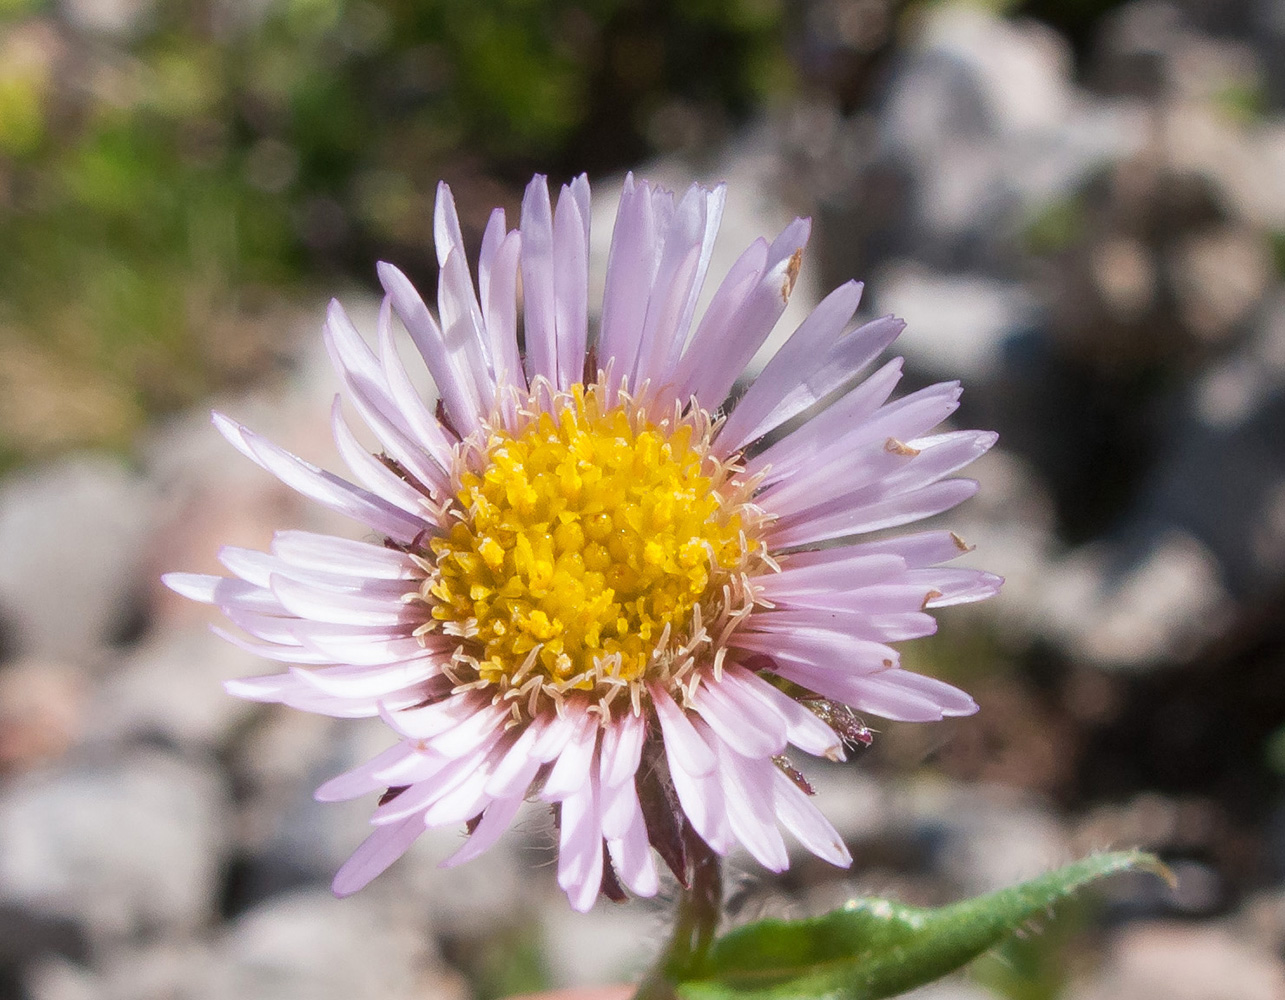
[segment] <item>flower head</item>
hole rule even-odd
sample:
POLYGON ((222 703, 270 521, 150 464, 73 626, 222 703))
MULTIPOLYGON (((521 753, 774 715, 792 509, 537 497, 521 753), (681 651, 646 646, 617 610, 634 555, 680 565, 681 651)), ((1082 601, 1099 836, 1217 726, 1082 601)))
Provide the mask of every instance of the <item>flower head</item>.
POLYGON ((694 835, 719 854, 740 843, 769 870, 788 866, 782 827, 815 854, 842 866, 852 859, 784 753, 788 747, 841 759, 846 741, 869 739, 854 711, 914 722, 974 712, 973 700, 950 685, 901 669, 893 643, 934 632, 928 608, 990 597, 1001 581, 980 571, 939 567, 966 549, 946 531, 857 539, 949 509, 975 492, 974 482, 949 477, 991 446, 994 435, 978 431, 930 432, 957 407, 958 384, 938 384, 889 403, 901 361, 856 380, 902 329, 891 316, 851 328, 861 286, 844 284, 814 310, 733 406, 728 393, 783 312, 798 273, 810 224, 797 219, 772 242, 756 240, 735 263, 698 321, 696 311, 725 193, 693 186, 682 199, 630 176, 621 195, 596 338, 588 336, 589 186, 583 176, 563 189, 554 210, 543 177, 528 186, 519 229, 508 231, 502 209, 489 219, 473 286, 450 189, 440 186, 433 232, 441 271, 436 319, 398 269, 379 265, 385 296, 374 350, 332 302, 325 341, 351 403, 384 447, 376 457, 359 447, 336 401, 332 416, 336 442, 358 485, 312 466, 217 413, 214 423, 239 450, 303 494, 367 526, 368 542, 281 530, 267 554, 225 547, 220 558, 236 578, 170 574, 171 588, 220 607, 243 634, 227 639, 290 666, 289 672, 230 683, 233 694, 341 717, 381 716, 399 737, 389 750, 318 789, 322 801, 382 792, 370 835, 334 879, 337 893, 353 892, 388 867, 426 827, 468 823, 468 837, 447 864, 463 863, 491 847, 529 796, 557 805, 560 883, 577 909, 588 910, 600 891, 652 895, 659 886, 653 846, 682 880, 684 840, 694 835), (393 316, 405 326, 441 393, 435 413, 416 392, 394 344, 393 316))

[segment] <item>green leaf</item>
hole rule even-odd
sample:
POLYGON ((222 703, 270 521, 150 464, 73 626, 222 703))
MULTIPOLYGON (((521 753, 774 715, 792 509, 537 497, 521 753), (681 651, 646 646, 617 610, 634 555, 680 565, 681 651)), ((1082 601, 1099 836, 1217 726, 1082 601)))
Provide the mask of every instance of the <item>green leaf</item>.
POLYGON ((750 1000, 789 1000, 795 998, 846 1000, 875 1000, 895 996, 950 973, 1006 939, 1018 929, 1091 882, 1125 870, 1146 869, 1168 878, 1168 871, 1151 855, 1135 851, 1096 855, 1010 888, 937 909, 918 908, 883 899, 857 899, 824 916, 798 921, 767 920, 741 927, 716 941, 697 977, 677 985, 684 1000, 750 1000))

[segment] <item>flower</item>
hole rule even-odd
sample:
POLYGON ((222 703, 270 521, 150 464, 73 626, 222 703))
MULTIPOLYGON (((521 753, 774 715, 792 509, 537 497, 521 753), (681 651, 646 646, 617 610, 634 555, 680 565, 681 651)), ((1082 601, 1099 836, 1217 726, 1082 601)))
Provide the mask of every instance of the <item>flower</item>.
POLYGON ((359 447, 335 399, 333 436, 358 485, 308 464, 218 413, 214 424, 237 449, 296 490, 368 527, 369 542, 281 530, 266 553, 224 547, 219 557, 235 578, 172 573, 165 580, 176 592, 218 606, 245 635, 222 632, 230 642, 289 665, 287 673, 229 683, 233 695, 341 717, 381 716, 399 737, 391 749, 317 789, 322 802, 382 792, 369 837, 335 876, 336 893, 353 893, 385 869, 428 827, 467 823, 468 835, 448 866, 482 855, 532 795, 557 807, 560 883, 576 910, 589 910, 599 893, 654 895, 659 883, 653 848, 684 879, 684 845, 693 833, 720 855, 739 843, 771 871, 788 867, 781 826, 810 851, 839 866, 852 861, 840 837, 810 801, 808 783, 783 755, 788 746, 839 760, 846 742, 870 738, 854 711, 914 722, 975 712, 973 699, 946 683, 901 669, 893 643, 934 632, 928 609, 992 596, 1001 580, 978 570, 939 567, 967 548, 949 531, 854 539, 942 512, 973 494, 976 483, 948 477, 991 447, 995 435, 979 431, 930 432, 957 407, 958 383, 937 384, 888 403, 901 372, 900 358, 857 380, 904 326, 889 316, 850 329, 862 286, 849 282, 823 300, 734 404, 728 394, 783 312, 798 274, 811 224, 797 219, 772 241, 756 240, 733 265, 698 322, 695 309, 724 205, 724 188, 691 187, 681 199, 645 181, 626 179, 613 232, 597 339, 588 337, 589 184, 583 176, 563 188, 554 209, 543 176, 527 187, 517 231, 497 208, 484 231, 474 289, 451 192, 439 185, 433 231, 440 271, 437 320, 400 270, 378 266, 385 294, 374 351, 332 301, 324 339, 351 403, 384 447, 375 457, 359 447), (394 345, 393 316, 405 326, 441 393, 436 414, 417 393, 394 345))

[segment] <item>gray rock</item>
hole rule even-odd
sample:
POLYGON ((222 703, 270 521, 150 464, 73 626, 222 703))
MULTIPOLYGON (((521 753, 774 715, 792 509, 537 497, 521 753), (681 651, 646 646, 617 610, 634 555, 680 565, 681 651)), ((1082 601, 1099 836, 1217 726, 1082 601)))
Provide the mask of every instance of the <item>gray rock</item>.
POLYGON ((590 914, 574 913, 560 894, 549 898, 541 922, 552 985, 561 988, 581 987, 637 981, 646 970, 668 934, 669 904, 663 901, 659 911, 645 902, 635 900, 625 904, 613 905, 600 900, 590 914))
POLYGON ((1008 21, 967 5, 942 5, 926 14, 920 33, 892 79, 878 123, 884 155, 908 168, 914 185, 915 221, 927 255, 952 267, 977 258, 978 244, 991 248, 989 256, 1007 255, 996 246, 996 238, 1009 239, 1028 211, 1069 190, 1092 169, 1138 146, 1137 108, 1087 100, 1075 89, 1070 75, 1071 57, 1065 41, 1051 29, 1032 21, 1008 21))
POLYGON ((1067 991, 1068 1000, 1228 1000, 1276 1000, 1285 995, 1285 967, 1277 956, 1239 939, 1221 927, 1201 927, 1159 922, 1130 927, 1115 937, 1103 968, 1095 975, 1067 991))
POLYGON ((205 924, 213 915, 226 840, 223 824, 229 812, 226 792, 219 776, 210 769, 154 750, 140 749, 127 754, 72 760, 43 772, 33 772, 17 780, 0 794, 0 902, 44 918, 64 916, 82 925, 93 942, 111 941, 146 931, 179 936, 205 924))
POLYGON ((40 657, 67 658, 76 663, 94 659, 102 645, 122 635, 141 595, 148 537, 155 524, 155 496, 150 486, 118 460, 100 455, 72 458, 15 475, 0 484, 0 622, 13 631, 11 652, 40 657))
POLYGON ((147 641, 123 655, 117 667, 94 694, 94 710, 87 720, 87 737, 116 741, 159 736, 179 745, 216 750, 256 708, 255 704, 231 697, 222 690, 222 682, 232 678, 274 672, 275 665, 238 648, 205 629, 195 627, 152 633, 147 641))
POLYGON ((994 374, 1006 340, 1031 324, 1035 301, 1021 285, 976 275, 935 273, 912 263, 890 266, 879 278, 875 286, 877 309, 880 313, 891 312, 906 320, 907 326, 895 344, 895 350, 929 376, 962 378, 973 384, 994 374))
POLYGON ((70 962, 60 957, 52 957, 33 964, 24 977, 24 987, 29 1000, 199 1000, 215 959, 208 945, 198 940, 140 946, 129 946, 110 949, 92 968, 70 962))
POLYGON ((965 786, 952 783, 924 782, 913 787, 901 807, 905 819, 910 819, 918 828, 935 827, 940 849, 939 862, 944 874, 960 887, 961 896, 971 896, 1004 888, 1054 869, 1070 856, 1068 832, 1045 804, 1015 789, 1001 786, 965 786))
POLYGON ((362 895, 339 901, 324 890, 309 890, 281 895, 239 916, 215 949, 215 961, 202 988, 194 994, 202 1000, 415 1000, 430 996, 450 1000, 464 1000, 468 993, 461 979, 440 969, 424 922, 417 918, 413 899, 399 907, 362 895))
POLYGON ((1088 546, 1061 560, 1045 579, 1042 594, 1045 633, 1078 658, 1112 669, 1144 670, 1163 663, 1180 662, 1216 634, 1227 620, 1233 606, 1221 580, 1219 564, 1212 554, 1196 537, 1172 528, 1131 554, 1123 548, 1103 545, 1088 546))

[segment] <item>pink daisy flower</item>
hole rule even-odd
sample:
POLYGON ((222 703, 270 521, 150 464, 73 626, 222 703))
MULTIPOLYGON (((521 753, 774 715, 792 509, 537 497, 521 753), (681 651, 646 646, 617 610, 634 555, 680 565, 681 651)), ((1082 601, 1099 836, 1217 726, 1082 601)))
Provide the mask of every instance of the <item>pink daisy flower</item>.
POLYGON ((384 447, 375 457, 359 447, 335 400, 333 435, 355 483, 308 464, 218 413, 214 423, 235 447, 296 490, 368 527, 368 542, 282 530, 267 553, 225 547, 220 559, 234 577, 169 574, 170 588, 219 607, 241 632, 228 640, 289 666, 286 673, 229 683, 233 695, 341 717, 381 716, 400 738, 388 751, 317 789, 322 802, 381 792, 371 834, 334 878, 336 893, 351 894, 384 870, 428 827, 467 824, 468 835, 447 866, 481 856, 531 797, 555 806, 559 832, 558 881, 577 910, 589 910, 599 893, 653 895, 658 890, 657 854, 684 880, 684 847, 693 833, 719 855, 740 844, 770 871, 788 867, 782 828, 815 854, 839 866, 852 861, 839 835, 810 801, 808 783, 783 755, 789 747, 834 759, 868 734, 854 712, 919 722, 975 712, 973 699, 946 683, 901 669, 894 643, 934 632, 928 609, 992 596, 1001 580, 977 570, 940 567, 966 549, 949 531, 855 539, 951 509, 976 491, 975 482, 950 477, 994 444, 987 431, 931 432, 957 407, 958 383, 939 384, 888 402, 902 370, 899 358, 856 381, 903 328, 892 316, 851 328, 862 286, 852 282, 831 293, 803 322, 738 401, 728 400, 734 384, 786 308, 811 226, 797 219, 771 242, 760 238, 737 259, 700 318, 695 311, 724 204, 724 189, 694 186, 682 197, 628 177, 612 237, 601 319, 591 339, 588 296, 589 182, 578 177, 552 205, 543 176, 527 187, 518 230, 496 209, 483 237, 474 287, 450 190, 440 185, 433 228, 440 273, 436 319, 398 269, 379 265, 385 297, 373 350, 334 301, 325 324, 325 342, 353 406, 384 447), (418 395, 394 345, 394 315, 409 332, 441 394, 436 412, 418 395))

